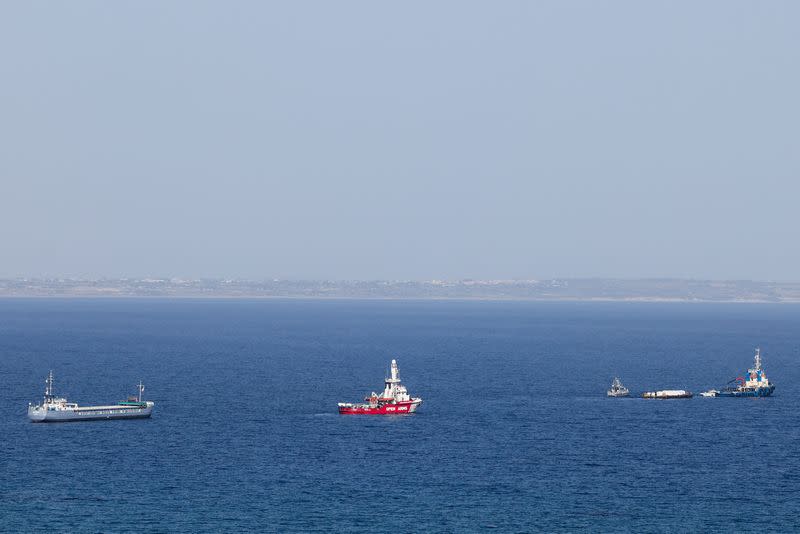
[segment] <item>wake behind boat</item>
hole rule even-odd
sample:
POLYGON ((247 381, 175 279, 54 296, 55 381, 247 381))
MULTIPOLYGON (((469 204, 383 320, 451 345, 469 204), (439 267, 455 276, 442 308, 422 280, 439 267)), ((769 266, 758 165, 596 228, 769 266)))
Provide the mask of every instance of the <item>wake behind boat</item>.
POLYGON ((387 414, 392 415, 414 413, 421 403, 423 399, 410 397, 405 386, 402 386, 399 376, 399 371, 396 361, 392 359, 390 377, 385 379, 385 389, 380 396, 373 391, 370 396, 365 398, 366 403, 338 403, 339 414, 348 414, 371 415, 387 414))
POLYGON ((67 398, 57 397, 53 392, 53 374, 51 370, 46 380, 46 386, 44 398, 41 404, 35 405, 29 403, 27 414, 29 419, 33 422, 64 422, 98 420, 138 418, 147 418, 151 416, 154 405, 153 401, 142 401, 142 394, 145 386, 140 382, 138 386, 138 396, 129 397, 127 401, 121 401, 114 405, 86 406, 82 407, 75 403, 67 402, 67 398))

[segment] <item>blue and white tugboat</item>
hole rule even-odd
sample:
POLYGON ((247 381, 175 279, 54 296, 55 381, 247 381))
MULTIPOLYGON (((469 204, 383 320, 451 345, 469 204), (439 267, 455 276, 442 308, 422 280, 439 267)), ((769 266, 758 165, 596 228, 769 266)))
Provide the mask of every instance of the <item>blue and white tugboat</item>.
POLYGON ((774 392, 775 386, 768 379, 762 367, 760 352, 760 348, 756 348, 754 360, 754 366, 748 370, 747 378, 740 376, 730 381, 726 387, 720 390, 710 390, 703 396, 724 397, 765 397, 769 396, 774 392))
POLYGON ((57 397, 53 391, 53 374, 51 370, 45 382, 46 386, 43 402, 37 405, 29 404, 27 415, 32 422, 63 422, 97 420, 123 419, 134 418, 147 418, 151 416, 154 405, 153 401, 142 401, 142 395, 145 386, 140 382, 138 386, 138 396, 129 397, 127 401, 121 401, 112 405, 90 406, 80 406, 75 403, 67 402, 67 398, 57 397))

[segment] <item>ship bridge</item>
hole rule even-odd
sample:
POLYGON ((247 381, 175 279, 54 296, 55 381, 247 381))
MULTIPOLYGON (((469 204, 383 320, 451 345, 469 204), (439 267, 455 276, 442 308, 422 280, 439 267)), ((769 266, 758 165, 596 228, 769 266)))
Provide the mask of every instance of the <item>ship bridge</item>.
POLYGON ((391 399, 397 401, 405 401, 410 400, 407 390, 401 383, 399 375, 399 369, 396 361, 394 358, 391 362, 390 372, 390 376, 385 379, 385 388, 381 398, 386 399, 391 399))

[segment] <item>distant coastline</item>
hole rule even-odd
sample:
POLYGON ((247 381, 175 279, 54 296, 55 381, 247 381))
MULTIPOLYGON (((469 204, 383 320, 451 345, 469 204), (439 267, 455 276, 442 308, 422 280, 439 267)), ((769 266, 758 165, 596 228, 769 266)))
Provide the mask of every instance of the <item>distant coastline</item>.
POLYGON ((184 279, 131 278, 119 279, 25 278, 0 280, 0 297, 32 297, 131 298, 159 297, 164 298, 250 298, 422 300, 565 301, 632 302, 730 302, 753 303, 800 303, 800 282, 732 281, 678 279, 599 279, 494 280, 364 281, 301 280, 184 279))

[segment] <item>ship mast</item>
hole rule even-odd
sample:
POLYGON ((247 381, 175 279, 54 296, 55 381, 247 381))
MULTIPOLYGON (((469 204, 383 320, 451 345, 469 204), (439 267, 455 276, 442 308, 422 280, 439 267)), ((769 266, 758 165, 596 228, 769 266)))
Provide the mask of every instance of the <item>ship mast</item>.
POLYGON ((142 402, 142 394, 144 390, 144 386, 141 380, 140 379, 140 383, 138 385, 138 402, 142 402))
POLYGON ((396 360, 393 359, 391 362, 391 377, 393 381, 397 382, 401 381, 399 379, 399 370, 397 365, 396 360))
POLYGON ((755 361, 754 370, 759 371, 761 370, 761 362, 760 351, 760 347, 756 348, 755 357, 755 361))
POLYGON ((385 388, 383 394, 383 398, 394 398, 396 394, 397 388, 400 383, 399 370, 397 365, 396 360, 392 359, 391 362, 389 377, 385 378, 385 388))
POLYGON ((391 360, 390 376, 384 380, 387 386, 391 384, 400 384, 399 371, 397 364, 395 359, 391 360))
POLYGON ((46 380, 45 398, 48 399, 52 397, 53 395, 53 372, 51 369, 46 380))

